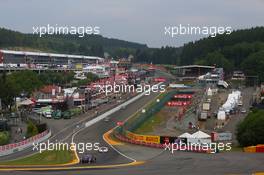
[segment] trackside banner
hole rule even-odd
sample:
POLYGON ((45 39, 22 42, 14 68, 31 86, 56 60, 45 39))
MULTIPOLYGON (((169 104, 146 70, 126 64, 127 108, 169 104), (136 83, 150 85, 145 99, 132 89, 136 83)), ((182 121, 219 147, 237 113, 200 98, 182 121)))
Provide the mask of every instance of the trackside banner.
POLYGON ((129 131, 125 131, 125 136, 130 139, 135 141, 139 141, 148 143, 152 143, 159 144, 160 142, 160 136, 143 135, 133 133, 129 131))

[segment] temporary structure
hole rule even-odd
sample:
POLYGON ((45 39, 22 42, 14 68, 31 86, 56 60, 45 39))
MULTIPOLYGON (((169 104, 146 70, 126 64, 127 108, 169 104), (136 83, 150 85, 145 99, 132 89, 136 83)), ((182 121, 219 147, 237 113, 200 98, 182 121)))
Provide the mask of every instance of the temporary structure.
POLYGON ((190 134, 186 132, 187 133, 184 133, 177 137, 182 138, 190 138, 194 137, 190 134))
POLYGON ((221 110, 219 110, 217 114, 217 119, 220 120, 225 120, 226 119, 226 115, 225 111, 221 110))
POLYGON ((233 92, 229 94, 226 102, 222 105, 221 109, 225 111, 225 112, 229 112, 237 106, 241 97, 241 92, 239 91, 233 91, 233 92))
POLYGON ((18 104, 20 106, 28 106, 34 104, 34 102, 29 99, 27 99, 23 101, 18 104))
POLYGON ((199 131, 196 132, 192 134, 193 139, 194 138, 203 139, 210 138, 211 136, 207 134, 206 133, 199 130, 199 131))
POLYGON ((208 96, 212 96, 213 94, 212 90, 210 89, 212 88, 208 88, 207 93, 208 96))

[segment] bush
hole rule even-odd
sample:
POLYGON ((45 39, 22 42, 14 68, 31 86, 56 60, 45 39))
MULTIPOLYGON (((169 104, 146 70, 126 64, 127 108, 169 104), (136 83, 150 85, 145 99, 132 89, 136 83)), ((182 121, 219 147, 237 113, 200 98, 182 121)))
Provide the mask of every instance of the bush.
POLYGON ((26 136, 27 138, 37 135, 39 133, 38 130, 37 126, 31 121, 29 121, 27 127, 27 131, 26 136))
POLYGON ((77 107, 78 108, 73 108, 69 110, 73 116, 78 115, 80 115, 82 113, 82 109, 77 107))
POLYGON ((237 130, 237 139, 240 145, 243 146, 248 146, 260 144, 264 144, 264 110, 254 110, 254 112, 252 112, 238 125, 237 130))
POLYGON ((4 145, 9 143, 10 136, 8 132, 6 131, 2 132, 0 132, 0 145, 4 145))

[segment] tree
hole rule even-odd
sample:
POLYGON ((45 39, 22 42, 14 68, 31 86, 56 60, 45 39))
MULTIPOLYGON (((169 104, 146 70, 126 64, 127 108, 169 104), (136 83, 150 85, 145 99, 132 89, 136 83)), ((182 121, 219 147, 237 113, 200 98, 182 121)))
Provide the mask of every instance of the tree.
POLYGON ((264 144, 264 110, 253 110, 253 112, 251 113, 238 125, 237 130, 237 139, 240 145, 243 146, 248 146, 260 144, 264 144))
POLYGON ((201 59, 200 58, 197 62, 196 60, 196 64, 207 65, 216 65, 218 67, 222 67, 226 70, 224 71, 230 72, 233 68, 233 64, 223 56, 224 55, 217 51, 210 53, 207 54, 205 58, 201 59))
POLYGON ((25 93, 30 94, 35 90, 39 88, 43 85, 41 81, 40 81, 38 76, 35 72, 28 70, 24 71, 18 72, 13 72, 13 73, 7 76, 7 80, 11 82, 17 88, 19 93, 25 93))
POLYGON ((11 112, 11 108, 14 103, 14 98, 19 95, 20 92, 18 86, 17 88, 17 84, 13 81, 7 78, 5 73, 3 73, 2 77, 0 79, 0 95, 1 101, 3 105, 3 107, 7 109, 8 107, 11 112))
POLYGON ((27 125, 27 130, 26 137, 28 138, 34 136, 38 134, 38 129, 36 125, 31 121, 29 121, 27 125))
POLYGON ((77 86, 87 85, 90 84, 90 83, 95 81, 98 80, 98 76, 90 72, 88 72, 86 76, 86 79, 80 80, 78 81, 77 86))
POLYGON ((90 49, 90 51, 91 55, 101 57, 105 56, 104 55, 104 53, 102 45, 96 44, 98 45, 92 45, 90 49))
POLYGON ((242 68, 248 76, 249 75, 253 76, 257 75, 261 81, 264 81, 264 50, 257 52, 250 55, 242 62, 241 66, 242 68))

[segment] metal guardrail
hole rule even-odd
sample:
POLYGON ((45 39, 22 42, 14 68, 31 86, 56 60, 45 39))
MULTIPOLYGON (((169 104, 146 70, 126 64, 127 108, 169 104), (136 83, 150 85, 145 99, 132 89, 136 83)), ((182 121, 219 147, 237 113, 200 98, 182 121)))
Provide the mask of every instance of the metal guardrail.
POLYGON ((44 141, 50 137, 51 135, 51 131, 49 130, 47 130, 39 134, 22 141, 17 143, 13 143, 6 145, 0 146, 0 156, 3 156, 11 154, 17 152, 21 151, 30 147, 33 146, 33 143, 39 143, 44 141))

